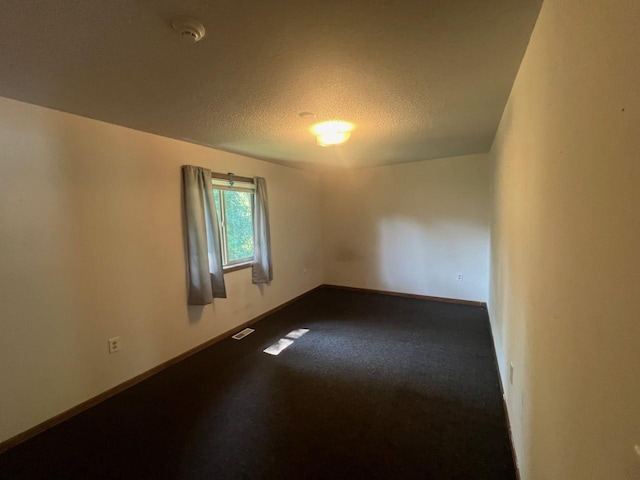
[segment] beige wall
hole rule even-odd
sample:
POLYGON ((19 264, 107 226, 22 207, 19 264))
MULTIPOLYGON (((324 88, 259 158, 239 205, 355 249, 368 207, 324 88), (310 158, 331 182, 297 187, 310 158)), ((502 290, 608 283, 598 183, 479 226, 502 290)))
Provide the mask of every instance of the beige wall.
POLYGON ((276 306, 322 283, 319 183, 317 175, 0 98, 0 389, 0 442, 276 306), (262 291, 251 283, 249 269, 226 274, 228 297, 205 307, 187 307, 180 196, 180 165, 201 165, 217 171, 266 176, 269 192, 275 281, 262 291), (120 335, 123 350, 110 356, 107 352, 107 338, 120 335))
POLYGON ((636 0, 589 1, 575 0, 546 0, 516 81, 492 149, 495 181, 495 215, 492 231, 492 260, 490 310, 500 367, 507 392, 510 415, 523 480, 617 480, 640 478, 640 462, 632 449, 640 440, 640 118, 640 3, 636 0), (514 362, 514 385, 508 383, 508 362, 514 362))
POLYGON ((325 282, 332 284, 469 300, 486 301, 487 297, 489 262, 490 178, 488 154, 480 154, 389 166, 331 172, 323 176, 323 226, 325 246, 325 282), (464 276, 462 282, 457 280, 458 272, 464 276))
MULTIPOLYGON (((317 175, 6 99, 0 98, 0 141, 3 150, 0 165, 0 285, 0 442, 171 358, 322 283, 323 278, 320 180, 317 175), (187 308, 180 197, 180 165, 187 163, 238 174, 266 176, 269 188, 275 281, 262 291, 250 283, 250 269, 226 274, 228 298, 216 300, 213 306, 187 308), (120 335, 123 350, 110 356, 107 351, 107 338, 120 335)), ((329 258, 327 281, 331 283, 485 301, 488 265, 488 156, 471 156, 352 171, 325 183, 324 207, 325 239, 335 256, 329 258), (361 258, 354 263, 344 262, 349 249, 361 258), (373 262, 362 262, 362 253, 375 255, 373 262), (463 283, 456 280, 456 273, 464 273, 463 283)))

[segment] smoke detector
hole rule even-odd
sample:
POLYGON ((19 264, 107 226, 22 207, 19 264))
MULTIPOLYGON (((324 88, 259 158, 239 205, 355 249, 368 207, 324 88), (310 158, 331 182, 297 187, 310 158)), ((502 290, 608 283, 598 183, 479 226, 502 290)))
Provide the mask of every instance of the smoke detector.
POLYGON ((174 29, 185 43, 193 44, 201 40, 205 35, 205 27, 198 21, 189 17, 179 17, 173 20, 172 25, 174 29))

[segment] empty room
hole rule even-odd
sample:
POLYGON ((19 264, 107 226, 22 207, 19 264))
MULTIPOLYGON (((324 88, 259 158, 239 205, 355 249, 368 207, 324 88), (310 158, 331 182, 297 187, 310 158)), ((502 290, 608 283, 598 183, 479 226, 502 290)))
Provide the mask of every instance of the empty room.
POLYGON ((211 479, 640 480, 640 3, 636 0, 261 0, 1 0, 0 11, 0 479, 211 479))

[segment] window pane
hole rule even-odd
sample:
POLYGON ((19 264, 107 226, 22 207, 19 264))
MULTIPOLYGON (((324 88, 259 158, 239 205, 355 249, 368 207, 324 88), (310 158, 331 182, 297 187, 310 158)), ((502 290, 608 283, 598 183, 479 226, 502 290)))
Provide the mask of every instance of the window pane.
POLYGON ((227 259, 227 255, 225 237, 223 227, 223 219, 221 211, 222 210, 221 201, 221 191, 215 188, 213 191, 215 203, 218 222, 219 230, 221 245, 223 265, 226 265, 228 261, 227 259))
POLYGON ((254 250, 253 245, 253 233, 252 206, 253 194, 248 192, 234 191, 223 190, 225 207, 225 219, 227 243, 228 262, 232 262, 253 257, 254 250))
POLYGON ((215 189, 213 190, 217 214, 219 224, 222 218, 221 214, 220 197, 220 190, 215 189))

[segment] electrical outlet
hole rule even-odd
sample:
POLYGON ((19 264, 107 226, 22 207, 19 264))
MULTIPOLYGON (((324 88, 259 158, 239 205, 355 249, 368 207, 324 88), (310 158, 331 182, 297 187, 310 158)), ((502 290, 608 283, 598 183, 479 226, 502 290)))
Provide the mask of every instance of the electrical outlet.
POLYGON ((463 274, 459 273, 457 275, 457 280, 461 282, 463 281, 463 274))
POLYGON ((119 351, 121 347, 120 338, 121 337, 115 337, 108 339, 109 353, 111 354, 119 351))
POLYGON ((513 385, 514 371, 514 367, 513 363, 510 363, 509 366, 509 379, 510 385, 513 385))

